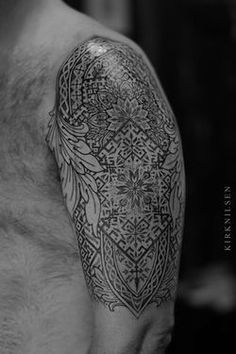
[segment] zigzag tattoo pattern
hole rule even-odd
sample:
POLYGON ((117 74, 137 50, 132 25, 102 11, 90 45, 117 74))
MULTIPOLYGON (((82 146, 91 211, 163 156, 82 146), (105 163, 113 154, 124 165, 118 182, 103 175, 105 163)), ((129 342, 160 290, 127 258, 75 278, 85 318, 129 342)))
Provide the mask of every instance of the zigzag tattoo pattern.
POLYGON ((159 304, 174 298, 176 288, 178 264, 184 213, 184 172, 180 140, 174 117, 153 74, 139 53, 126 44, 103 38, 95 37, 84 42, 78 46, 64 63, 58 73, 56 103, 50 119, 47 141, 54 154, 60 170, 63 192, 68 209, 75 225, 82 264, 87 284, 93 298, 101 302, 112 311, 118 306, 126 307, 137 319, 150 302, 159 304))

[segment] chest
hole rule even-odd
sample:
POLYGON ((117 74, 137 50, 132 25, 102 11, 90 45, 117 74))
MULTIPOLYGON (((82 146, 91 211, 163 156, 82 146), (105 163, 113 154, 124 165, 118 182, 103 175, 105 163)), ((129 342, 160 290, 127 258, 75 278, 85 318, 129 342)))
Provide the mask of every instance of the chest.
POLYGON ((0 353, 5 354, 15 354, 78 353, 78 348, 81 348, 81 354, 85 353, 90 340, 91 326, 91 314, 89 310, 89 299, 84 280, 75 238, 62 197, 57 166, 45 140, 47 132, 48 114, 54 103, 50 80, 50 66, 42 55, 41 58, 15 59, 5 65, 0 74, 0 100, 1 104, 0 121, 0 353))
POLYGON ((48 73, 49 69, 48 65, 40 65, 35 59, 27 58, 23 63, 23 59, 16 59, 7 61, 1 70, 0 77, 0 99, 1 103, 0 126, 0 148, 1 170, 1 177, 14 178, 23 179, 28 177, 28 179, 40 178, 44 169, 48 169, 49 165, 41 162, 49 161, 48 150, 45 140, 47 125, 49 105, 54 103, 48 100, 49 94, 48 73))

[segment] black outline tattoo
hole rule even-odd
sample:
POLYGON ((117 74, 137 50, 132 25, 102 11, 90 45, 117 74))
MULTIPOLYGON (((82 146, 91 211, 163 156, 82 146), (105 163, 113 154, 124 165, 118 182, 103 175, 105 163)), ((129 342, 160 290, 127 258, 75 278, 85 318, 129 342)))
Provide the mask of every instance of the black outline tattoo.
POLYGON ((94 37, 78 46, 64 63, 58 73, 56 91, 56 103, 50 119, 47 141, 56 158, 60 171, 63 191, 68 209, 75 225, 83 268, 88 287, 93 298, 101 302, 113 311, 116 306, 124 306, 138 318, 149 303, 159 304, 174 298, 177 279, 177 273, 184 212, 184 172, 180 140, 174 117, 159 87, 156 79, 140 54, 126 44, 104 38, 94 37))

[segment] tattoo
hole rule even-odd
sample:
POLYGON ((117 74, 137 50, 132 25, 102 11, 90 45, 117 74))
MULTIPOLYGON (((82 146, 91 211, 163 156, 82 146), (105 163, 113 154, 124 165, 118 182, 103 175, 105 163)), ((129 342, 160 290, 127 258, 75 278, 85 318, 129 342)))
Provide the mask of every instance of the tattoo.
POLYGON ((47 141, 54 154, 60 169, 62 188, 68 209, 75 225, 84 273, 88 287, 93 298, 101 302, 113 311, 116 306, 123 306, 130 310, 137 318, 150 303, 160 304, 174 298, 176 286, 180 244, 183 224, 184 204, 184 172, 180 140, 174 117, 154 76, 140 54, 127 45, 113 40, 95 37, 82 43, 63 64, 58 74, 56 104, 50 119, 47 141))

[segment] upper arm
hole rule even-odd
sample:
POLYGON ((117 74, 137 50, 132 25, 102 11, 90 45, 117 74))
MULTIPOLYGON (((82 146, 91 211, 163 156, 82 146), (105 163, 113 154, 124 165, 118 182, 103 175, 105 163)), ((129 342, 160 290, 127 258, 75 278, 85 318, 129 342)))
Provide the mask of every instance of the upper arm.
POLYGON ((84 273, 88 287, 93 299, 97 300, 96 308, 102 318, 111 322, 115 321, 125 327, 126 323, 122 319, 139 323, 148 316, 155 317, 161 304, 173 301, 176 289, 178 264, 184 213, 184 171, 180 139, 175 120, 152 71, 143 56, 126 44, 102 38, 94 38, 84 42, 77 47, 61 67, 57 79, 55 108, 51 115, 47 140, 55 155, 60 171, 63 191, 68 209, 75 225, 84 273))

